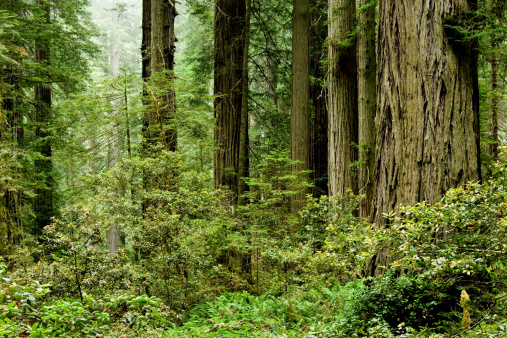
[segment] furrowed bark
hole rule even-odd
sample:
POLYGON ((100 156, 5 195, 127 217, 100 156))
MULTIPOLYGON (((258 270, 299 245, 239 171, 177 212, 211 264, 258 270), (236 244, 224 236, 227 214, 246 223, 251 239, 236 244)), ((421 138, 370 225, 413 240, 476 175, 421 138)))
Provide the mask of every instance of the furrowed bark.
MULTIPOLYGON (((296 173, 309 170, 309 165, 310 130, 309 119, 309 95, 310 91, 309 80, 309 31, 310 27, 309 10, 309 0, 294 0, 293 5, 293 21, 292 52, 292 86, 291 109, 291 161, 299 161, 292 166, 292 172, 296 173)), ((292 196, 292 210, 296 213, 304 206, 306 191, 304 190, 292 196)), ((308 180, 308 173, 298 175, 298 179, 308 180)))
POLYGON ((358 137, 359 151, 358 156, 360 164, 358 170, 358 193, 366 196, 360 201, 359 212, 359 217, 370 217, 375 185, 374 170, 375 143, 376 83, 375 16, 375 2, 371 0, 359 0, 359 6, 363 9, 359 12, 358 19, 359 27, 360 31, 358 35, 358 137))
MULTIPOLYGON (((476 42, 449 41, 444 25, 444 19, 467 9, 474 5, 471 1, 438 0, 434 1, 384 0, 380 4, 380 14, 378 34, 378 80, 377 87, 376 156, 375 160, 377 184, 373 215, 376 226, 387 226, 383 213, 396 212, 399 205, 411 205, 423 201, 430 203, 437 202, 447 190, 480 179, 477 60, 476 42)), ((388 253, 384 250, 373 259, 368 269, 372 275, 382 274, 383 269, 379 267, 388 265, 388 253)))
POLYGON ((348 189, 352 189, 357 194, 357 170, 354 166, 358 158, 357 144, 358 140, 357 91, 357 82, 356 39, 352 33, 356 26, 355 14, 356 10, 355 1, 345 0, 329 0, 329 19, 328 34, 330 39, 329 52, 329 89, 328 98, 329 120, 328 125, 329 147, 329 195, 344 195, 348 189))

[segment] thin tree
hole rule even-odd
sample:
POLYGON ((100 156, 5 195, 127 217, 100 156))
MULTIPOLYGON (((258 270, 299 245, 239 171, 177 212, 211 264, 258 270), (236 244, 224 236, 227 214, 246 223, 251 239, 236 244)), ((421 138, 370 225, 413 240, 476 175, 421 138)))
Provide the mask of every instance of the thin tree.
POLYGON ((328 136, 327 132, 328 126, 327 91, 325 84, 326 73, 322 63, 327 57, 327 49, 325 46, 325 41, 327 37, 327 1, 319 0, 311 0, 310 5, 311 9, 310 14, 310 75, 312 79, 310 83, 310 126, 309 167, 311 180, 313 183, 313 195, 317 197, 328 194, 328 136))
MULTIPOLYGON (((118 163, 120 154, 119 153, 120 136, 118 119, 119 120, 117 103, 115 99, 112 99, 110 103, 112 108, 112 113, 110 116, 112 120, 112 127, 110 131, 110 137, 108 143, 108 168, 111 169, 118 163)), ((114 78, 118 77, 120 69, 119 44, 117 31, 119 24, 119 20, 120 12, 118 8, 115 8, 111 11, 113 27, 111 36, 110 57, 109 56, 111 74, 114 78)), ((119 231, 117 225, 117 220, 113 218, 113 223, 107 233, 107 248, 109 252, 116 253, 118 249, 118 243, 119 231)))
MULTIPOLYGON (((292 172, 297 173, 303 171, 307 171, 309 167, 310 130, 309 125, 309 95, 310 91, 309 78, 309 39, 310 31, 309 0, 294 0, 293 4, 292 41, 292 84, 291 107, 291 161, 298 161, 292 167, 292 172)), ((293 196, 292 209, 295 213, 303 207, 306 191, 301 191, 293 196)), ((308 179, 308 174, 304 174, 299 177, 303 179, 308 179)))
POLYGON ((376 0, 359 0, 359 8, 358 21, 359 29, 357 46, 358 50, 358 140, 359 150, 358 157, 359 161, 358 174, 358 193, 362 194, 366 197, 361 200, 359 208, 359 216, 364 217, 370 217, 375 185, 374 174, 375 127, 375 118, 376 106, 375 102, 376 82, 375 18, 376 12, 375 6, 376 0))
POLYGON ((245 28, 244 37, 244 52, 242 66, 242 102, 241 106, 240 129, 239 168, 238 174, 240 178, 238 184, 238 192, 239 204, 245 204, 246 201, 243 195, 248 188, 244 178, 249 176, 248 172, 249 168, 248 143, 249 145, 248 130, 249 117, 248 110, 248 64, 249 55, 250 33, 251 4, 251 0, 246 0, 245 28))
MULTIPOLYGON (((42 184, 36 188, 36 196, 34 201, 35 223, 39 231, 51 222, 51 218, 54 212, 54 185, 51 137, 51 133, 49 130, 51 119, 51 108, 52 100, 51 83, 47 82, 40 82, 35 85, 34 92, 34 100, 35 104, 34 113, 35 129, 34 134, 36 141, 36 149, 42 156, 34 161, 35 170, 40 175, 42 184)), ((40 36, 35 43, 34 53, 36 61, 44 67, 50 65, 50 57, 49 38, 40 36)), ((37 0, 37 3, 44 14, 44 20, 43 24, 50 24, 50 7, 47 0, 37 0)))

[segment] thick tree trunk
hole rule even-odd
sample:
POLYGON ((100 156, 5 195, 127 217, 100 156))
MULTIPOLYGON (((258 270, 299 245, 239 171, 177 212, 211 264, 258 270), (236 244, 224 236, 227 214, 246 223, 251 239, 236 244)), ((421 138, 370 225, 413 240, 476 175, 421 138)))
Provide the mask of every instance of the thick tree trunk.
MULTIPOLYGON (((53 166, 52 159, 51 134, 48 130, 51 119, 51 83, 40 83, 35 85, 34 94, 35 107, 34 112, 35 128, 34 135, 37 143, 36 149, 43 157, 34 161, 35 169, 40 176, 44 186, 36 188, 36 196, 34 201, 35 223, 39 231, 50 223, 54 210, 54 187, 53 166)), ((35 43, 35 60, 41 64, 49 64, 50 59, 48 43, 39 41, 35 43)), ((37 0, 38 5, 45 9, 46 14, 45 18, 48 25, 50 22, 50 9, 45 0, 37 0)))
POLYGON ((376 106, 375 102, 376 84, 376 61, 375 38, 375 2, 371 0, 359 0, 359 7, 365 7, 367 8, 359 13, 358 56, 358 134, 359 153, 358 156, 359 160, 358 177, 358 193, 366 196, 361 201, 359 207, 359 215, 362 217, 370 217, 375 185, 374 172, 375 130, 375 120, 376 106))
MULTIPOLYGON (((377 226, 385 226, 386 220, 382 214, 396 211, 399 204, 410 205, 423 201, 431 203, 437 202, 447 190, 480 179, 478 107, 477 56, 473 43, 466 44, 447 40, 443 19, 466 9, 469 5, 467 1, 443 0, 429 1, 397 0, 385 0, 380 3, 380 14, 378 34, 378 65, 376 141, 376 179, 377 183, 373 217, 377 226)), ((384 252, 374 259, 369 269, 371 274, 377 275, 383 272, 378 266, 387 265, 388 254, 384 252)))
POLYGON ((240 148, 246 146, 240 144, 240 138, 245 143, 247 138, 241 136, 242 89, 243 85, 243 74, 242 70, 245 40, 243 36, 245 28, 246 4, 245 0, 216 0, 215 4, 214 39, 215 53, 214 98, 214 116, 216 120, 216 126, 214 134, 215 143, 214 162, 214 187, 228 186, 234 195, 234 203, 238 203, 238 190, 240 162, 240 148))
POLYGON ((357 194, 357 169, 353 166, 358 158, 357 142, 358 144, 357 87, 356 39, 351 35, 356 26, 355 13, 356 9, 355 1, 343 0, 329 0, 329 19, 328 34, 330 39, 329 50, 329 73, 330 73, 328 98, 329 120, 328 125, 329 147, 329 195, 345 195, 347 189, 351 189, 357 194))
POLYGON ((327 36, 327 27, 325 23, 327 16, 325 5, 321 0, 311 0, 310 47, 310 73, 313 79, 310 85, 309 92, 311 105, 310 114, 310 136, 309 159, 309 168, 311 172, 310 176, 314 185, 313 194, 316 197, 328 194, 328 137, 327 133, 328 127, 327 92, 324 84, 326 75, 322 67, 322 62, 327 56, 327 49, 324 47, 327 36))
MULTIPOLYGON (((310 130, 309 125, 309 66, 310 62, 309 57, 309 36, 310 30, 309 9, 309 0, 294 0, 293 5, 293 19, 292 28, 293 32, 292 41, 292 85, 291 108, 291 160, 300 162, 292 166, 292 172, 308 171, 309 167, 310 130)), ((293 212, 299 211, 304 205, 306 191, 302 191, 292 196, 292 208, 293 212)), ((297 177, 305 180, 308 178, 308 174, 302 174, 297 177)))

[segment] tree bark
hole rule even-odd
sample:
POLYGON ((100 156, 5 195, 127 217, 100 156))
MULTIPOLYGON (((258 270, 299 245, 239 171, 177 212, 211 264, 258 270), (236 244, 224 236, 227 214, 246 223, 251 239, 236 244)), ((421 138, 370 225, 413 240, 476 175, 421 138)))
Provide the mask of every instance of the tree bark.
POLYGON ((239 168, 238 173, 239 177, 238 186, 238 192, 239 204, 245 204, 246 200, 242 195, 247 191, 248 187, 246 183, 242 178, 245 178, 249 176, 249 161, 248 148, 249 140, 248 135, 249 125, 248 102, 249 85, 248 78, 248 62, 249 54, 250 32, 251 0, 246 0, 245 28, 244 37, 244 51, 242 67, 242 98, 240 124, 240 136, 239 143, 240 141, 239 156, 239 168))
MULTIPOLYGON (((108 168, 111 169, 115 167, 119 160, 119 145, 121 136, 119 130, 118 102, 113 98, 110 102, 112 109, 112 115, 111 113, 112 123, 108 148, 108 168)), ((112 13, 113 31, 111 36, 110 63, 111 75, 116 78, 119 75, 120 65, 118 35, 116 32, 119 24, 119 11, 113 9, 112 13)), ((113 223, 110 227, 106 234, 107 240, 107 250, 113 254, 117 252, 118 248, 118 244, 119 232, 116 219, 113 219, 113 223)))
MULTIPOLYGON (((34 94, 35 107, 34 111, 35 129, 34 134, 36 141, 36 148, 42 157, 34 161, 35 170, 41 177, 43 185, 36 188, 36 196, 34 201, 35 223, 40 232, 50 222, 54 212, 54 185, 51 138, 51 133, 48 129, 51 121, 51 106, 52 102, 51 87, 51 83, 40 83, 35 85, 34 94)), ((48 41, 35 41, 35 60, 42 65, 49 65, 50 58, 48 41)), ((46 0, 37 0, 37 4, 45 11, 45 23, 50 24, 50 7, 46 0)))
POLYGON ((374 172, 375 128, 375 120, 376 106, 375 102, 376 84, 376 61, 375 38, 375 2, 371 0, 359 0, 359 6, 363 8, 360 12, 358 18, 360 31, 358 35, 358 137, 359 151, 358 156, 360 164, 358 170, 358 193, 366 196, 361 201, 359 207, 359 217, 370 217, 375 185, 374 172))
POLYGON ((143 0, 142 5, 143 5, 142 14, 142 43, 141 47, 142 63, 142 77, 144 82, 147 82, 151 74, 151 0, 143 0))
MULTIPOLYGON (((471 3, 464 0, 439 0, 433 1, 385 0, 380 3, 380 14, 378 34, 379 49, 377 59, 378 66, 376 139, 376 156, 375 161, 377 186, 373 214, 373 218, 377 226, 387 225, 383 213, 396 212, 399 204, 410 205, 423 201, 430 203, 437 202, 447 190, 480 179, 478 104, 478 84, 476 43, 467 43, 448 40, 445 29, 443 19, 467 9, 471 3)), ((387 265, 388 255, 382 253, 373 261, 369 270, 374 276, 383 272, 379 266, 387 265)))
POLYGON ((175 34, 175 18, 177 15, 174 0, 163 0, 164 7, 163 10, 163 22, 164 28, 163 33, 165 70, 168 71, 167 75, 170 80, 169 89, 166 96, 168 108, 168 112, 165 118, 165 124, 168 126, 165 132, 168 145, 170 151, 177 151, 177 131, 175 119, 176 117, 176 98, 174 86, 174 67, 175 63, 174 61, 176 46, 175 48, 175 43, 177 40, 175 34))
POLYGON ((355 11, 356 11, 355 1, 343 0, 329 0, 329 19, 328 34, 330 39, 329 50, 329 87, 328 98, 329 120, 328 125, 329 147, 329 195, 344 195, 348 189, 352 189, 357 194, 357 170, 353 166, 358 158, 357 144, 358 140, 358 122, 357 81, 356 38, 351 34, 356 27, 355 11))
MULTIPOLYGON (((247 145, 240 145, 243 80, 243 61, 245 40, 243 36, 245 29, 246 4, 245 0, 215 0, 214 41, 215 50, 214 101, 214 116, 216 120, 216 126, 214 134, 215 143, 214 160, 214 187, 229 187, 233 195, 233 203, 238 203, 238 191, 240 160, 240 148, 247 145)), ((241 141, 246 142, 247 138, 243 137, 241 141)))
POLYGON ((327 90, 325 87, 325 72, 323 69, 322 62, 327 56, 327 49, 324 47, 327 36, 327 26, 325 22, 327 18, 327 4, 320 0, 312 0, 310 4, 312 9, 310 15, 310 75, 314 81, 310 81, 309 95, 311 104, 310 115, 310 129, 309 168, 311 171, 310 177, 314 185, 313 192, 313 197, 319 197, 328 194, 328 120, 327 97, 327 90))
MULTIPOLYGON (((309 149, 310 145, 309 124, 309 58, 309 35, 310 31, 309 4, 309 0, 294 0, 293 5, 293 19, 292 28, 293 32, 292 41, 292 85, 291 108, 291 161, 299 161, 292 166, 292 172, 296 173, 309 170, 309 149)), ((304 205, 306 191, 301 191, 294 195, 292 199, 292 210, 297 213, 304 205)), ((308 180, 308 173, 298 175, 299 179, 308 180)))
POLYGON ((150 113, 149 123, 150 135, 152 139, 159 139, 164 145, 165 150, 170 151, 176 151, 177 139, 176 129, 174 124, 175 110, 175 97, 173 85, 174 77, 173 73, 174 69, 175 33, 174 32, 174 20, 176 15, 176 11, 172 1, 166 0, 151 0, 151 76, 166 70, 167 71, 168 83, 163 83, 164 88, 158 97, 157 109, 150 113))
MULTIPOLYGON (((142 66, 142 79, 144 83, 148 82, 151 75, 151 0, 143 0, 142 5, 142 42, 141 46, 142 66)), ((145 106, 142 119, 142 127, 143 143, 142 143, 144 155, 147 156, 149 152, 149 145, 151 141, 149 126, 150 126, 150 111, 149 106, 151 102, 147 90, 143 85, 143 106, 145 106)), ((147 178, 143 176, 143 185, 146 190, 147 187, 147 178)), ((143 213, 145 209, 145 204, 143 201, 143 213)))
POLYGON ((492 93, 491 102, 491 137, 490 154, 495 162, 497 161, 499 152, 498 151, 499 139, 498 132, 499 128, 498 124, 499 102, 500 102, 498 88, 498 75, 499 75, 498 71, 499 57, 496 51, 498 47, 495 43, 492 47, 495 51, 491 56, 491 95, 492 93))

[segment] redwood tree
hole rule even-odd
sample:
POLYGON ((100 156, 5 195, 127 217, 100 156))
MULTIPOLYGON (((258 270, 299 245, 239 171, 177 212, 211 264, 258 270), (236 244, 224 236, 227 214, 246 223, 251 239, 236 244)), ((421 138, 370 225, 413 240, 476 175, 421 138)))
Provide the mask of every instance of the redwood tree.
POLYGON ((243 81, 247 81, 243 73, 243 61, 245 46, 244 32, 246 25, 246 0, 215 0, 214 39, 215 52, 214 81, 214 116, 216 120, 216 126, 214 134, 215 141, 214 164, 214 187, 221 187, 226 186, 230 188, 234 196, 234 203, 238 203, 240 171, 247 173, 248 160, 247 156, 240 156, 240 149, 247 149, 245 144, 241 145, 240 139, 243 143, 248 141, 247 135, 240 135, 247 132, 247 128, 241 128, 242 98, 243 81))
POLYGON ((376 80, 375 20, 375 16, 376 12, 375 7, 376 1, 370 0, 359 0, 359 5, 361 9, 358 15, 358 21, 359 29, 357 46, 358 50, 358 140, 359 150, 358 157, 359 161, 358 174, 358 193, 362 194, 366 197, 360 201, 359 214, 362 217, 370 217, 375 184, 374 173, 375 128, 375 115, 376 107, 375 102, 376 80))
POLYGON ((328 125, 327 92, 325 84, 326 73, 322 63, 327 57, 327 49, 325 46, 325 41, 327 37, 327 27, 326 23, 327 15, 327 2, 320 0, 311 0, 310 23, 310 76, 312 80, 310 82, 310 132, 309 161, 310 177, 314 185, 313 194, 316 197, 328 194, 328 137, 327 133, 328 125))
POLYGON ((157 101, 154 108, 150 113, 149 121, 152 138, 160 139, 166 150, 175 152, 177 143, 177 136, 176 129, 174 125, 175 109, 175 94, 172 85, 174 66, 175 41, 174 22, 176 14, 176 10, 173 2, 169 0, 151 0, 151 43, 150 56, 151 76, 166 70, 165 76, 169 77, 169 82, 163 84, 163 92, 158 95, 153 95, 153 99, 157 101))
POLYGON ((344 195, 348 188, 357 193, 357 176, 353 167, 358 157, 357 145, 358 141, 357 92, 357 82, 356 39, 353 34, 356 24, 355 14, 356 10, 355 0, 329 0, 329 24, 328 28, 329 42, 329 87, 328 98, 329 120, 328 124, 329 148, 329 194, 334 195, 344 195))
MULTIPOLYGON (((34 92, 34 97, 35 107, 34 112, 35 128, 34 135, 36 139, 36 149, 42 156, 34 161, 35 170, 40 176, 41 182, 45 182, 36 188, 36 196, 34 202, 35 222, 38 229, 40 230, 50 223, 54 212, 54 184, 52 156, 51 134, 49 129, 51 118, 51 106, 52 102, 51 83, 41 81, 35 85, 34 92)), ((35 44, 34 52, 36 61, 44 66, 50 65, 50 42, 48 37, 40 35, 35 44)), ((37 3, 44 14, 44 24, 50 24, 50 7, 47 0, 37 0, 37 3)))
MULTIPOLYGON (((431 203, 437 202, 447 190, 480 179, 477 60, 476 43, 449 39, 450 30, 445 30, 444 20, 452 15, 458 15, 474 6, 473 1, 457 0, 414 1, 410 0, 385 0, 380 2, 380 13, 378 33, 378 64, 376 144, 376 193, 373 214, 377 227, 387 224, 383 214, 395 211, 400 204, 411 205, 423 201, 431 203)), ((376 275, 383 271, 378 267, 388 264, 388 251, 384 250, 373 259, 368 273, 376 275)))
MULTIPOLYGON (((291 108, 291 161, 299 161, 291 167, 293 172, 297 172, 304 171, 309 169, 309 149, 310 145, 309 112, 309 95, 310 91, 309 80, 309 37, 310 31, 309 8, 309 0, 294 0, 293 4, 292 66, 292 85, 291 108)), ((292 204, 293 210, 298 211, 303 205, 305 193, 304 191, 294 195, 292 204)), ((301 177, 306 178, 307 174, 301 177)))

